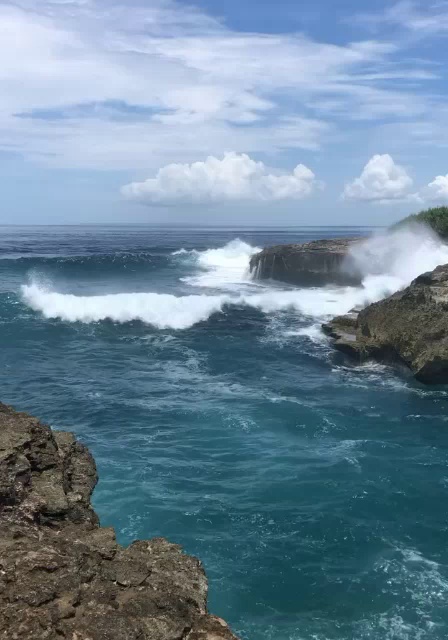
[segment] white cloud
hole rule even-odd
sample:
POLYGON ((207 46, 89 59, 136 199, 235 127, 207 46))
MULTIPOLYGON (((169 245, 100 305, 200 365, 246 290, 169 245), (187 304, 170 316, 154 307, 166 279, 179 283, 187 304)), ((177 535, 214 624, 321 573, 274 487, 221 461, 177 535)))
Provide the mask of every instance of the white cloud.
POLYGON ((441 203, 448 202, 448 175, 438 175, 426 186, 417 191, 412 191, 413 181, 404 167, 397 165, 389 154, 373 156, 364 168, 360 177, 346 185, 343 194, 343 199, 361 201, 385 203, 409 201, 422 204, 426 202, 441 203))
POLYGON ((394 201, 400 201, 413 197, 410 191, 413 185, 413 180, 408 174, 404 167, 396 164, 390 155, 386 154, 382 155, 374 155, 365 166, 360 177, 357 178, 352 182, 346 185, 343 193, 343 197, 348 200, 353 200, 384 203, 394 201))
POLYGON ((256 162, 247 155, 229 152, 221 159, 211 156, 204 161, 191 164, 171 164, 160 169, 155 177, 141 182, 135 182, 123 187, 122 192, 125 197, 147 204, 210 203, 251 200, 266 201, 295 200, 303 198, 311 194, 317 184, 312 171, 302 164, 298 165, 291 174, 270 173, 262 162, 256 162))
POLYGON ((429 105, 418 93, 418 84, 428 80, 418 64, 396 60, 397 48, 389 43, 370 41, 334 45, 296 34, 238 33, 223 23, 185 3, 172 0, 43 0, 37 4, 34 0, 0 2, 0 59, 9 61, 0 67, 0 150, 14 150, 28 158, 56 166, 108 168, 156 168, 174 160, 185 162, 206 154, 221 155, 228 147, 237 151, 274 153, 287 149, 319 149, 332 131, 335 114, 319 108, 319 104, 338 104, 336 117, 340 120, 380 118, 395 119, 423 114, 429 105), (118 123, 107 107, 112 103, 122 104, 122 119, 118 123), (91 106, 91 113, 83 113, 78 106, 91 106), (58 109, 66 115, 58 119, 58 109))
POLYGON ((423 191, 421 195, 423 199, 429 200, 442 203, 443 202, 448 202, 448 174, 446 175, 440 175, 436 177, 433 181, 428 184, 427 188, 423 191))

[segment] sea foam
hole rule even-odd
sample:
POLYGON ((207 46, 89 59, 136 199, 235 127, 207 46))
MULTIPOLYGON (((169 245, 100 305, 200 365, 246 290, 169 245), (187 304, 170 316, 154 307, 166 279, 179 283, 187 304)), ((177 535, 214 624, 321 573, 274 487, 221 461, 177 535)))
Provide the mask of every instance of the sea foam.
POLYGON ((76 296, 72 294, 62 294, 47 288, 37 281, 22 287, 23 299, 27 305, 47 318, 57 318, 71 322, 97 322, 106 319, 120 323, 138 320, 161 329, 185 329, 207 319, 215 313, 222 312, 225 306, 243 306, 255 308, 267 314, 290 310, 298 312, 308 317, 323 318, 345 312, 365 301, 365 294, 361 288, 301 290, 266 290, 259 294, 239 295, 197 295, 177 296, 170 294, 148 293, 128 293, 87 296, 76 296))
POLYGON ((293 289, 268 283, 250 287, 248 271, 250 258, 258 249, 237 239, 219 249, 211 249, 201 252, 176 252, 177 256, 193 258, 195 266, 201 271, 183 278, 184 282, 195 287, 214 288, 213 292, 180 296, 153 292, 82 296, 60 293, 52 289, 50 284, 35 280, 22 287, 23 300, 27 305, 47 318, 58 318, 65 321, 86 323, 107 320, 122 323, 138 320, 160 329, 186 329, 231 306, 250 307, 269 314, 291 310, 318 322, 328 317, 346 313, 353 308, 359 308, 376 301, 406 286, 418 275, 448 261, 448 248, 427 228, 419 226, 374 236, 358 245, 349 255, 348 264, 364 275, 361 287, 332 287, 293 289))
POLYGON ((90 323, 108 319, 120 323, 138 320, 151 325, 160 329, 184 329, 209 318, 211 314, 221 310, 225 300, 224 296, 182 296, 178 297, 168 294, 146 293, 126 293, 97 296, 77 296, 70 294, 63 294, 49 290, 38 283, 33 282, 22 287, 24 301, 33 309, 40 312, 47 318, 59 318, 66 321, 90 323))
POLYGON ((235 239, 224 246, 220 248, 201 251, 193 250, 189 252, 184 250, 177 251, 172 255, 186 255, 193 258, 200 272, 182 278, 183 282, 197 287, 234 289, 236 285, 250 281, 249 266, 250 257, 262 249, 253 246, 239 239, 235 239))

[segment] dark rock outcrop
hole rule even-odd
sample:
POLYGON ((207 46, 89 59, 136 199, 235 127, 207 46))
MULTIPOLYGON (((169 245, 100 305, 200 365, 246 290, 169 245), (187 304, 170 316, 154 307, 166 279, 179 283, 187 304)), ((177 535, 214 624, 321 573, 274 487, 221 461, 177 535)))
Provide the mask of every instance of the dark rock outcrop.
POLYGON ((90 452, 69 433, 52 431, 36 419, 0 404, 0 639, 12 640, 237 640, 225 623, 207 613, 207 579, 199 561, 182 553, 181 547, 162 539, 135 542, 126 549, 117 544, 113 529, 100 527, 98 519, 89 501, 97 480, 95 464, 90 452))
POLYGON ((250 269, 255 279, 272 279, 300 286, 323 286, 328 284, 345 285, 356 285, 361 283, 361 276, 350 262, 348 252, 351 247, 360 242, 360 238, 343 238, 339 239, 320 240, 302 244, 279 245, 266 248, 253 256, 250 262, 250 269))
POLYGON ((413 281, 410 286, 381 301, 371 305, 362 310, 359 315, 353 314, 336 318, 322 327, 324 331, 334 339, 334 346, 339 350, 360 361, 371 359, 390 362, 394 361, 406 364, 414 374, 417 380, 427 384, 448 384, 448 265, 443 265, 428 273, 423 274, 413 281))

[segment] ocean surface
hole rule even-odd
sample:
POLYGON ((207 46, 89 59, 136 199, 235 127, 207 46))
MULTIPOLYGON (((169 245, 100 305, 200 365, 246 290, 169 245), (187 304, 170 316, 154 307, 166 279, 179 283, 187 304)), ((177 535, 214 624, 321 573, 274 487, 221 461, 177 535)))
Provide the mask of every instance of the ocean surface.
POLYGON ((443 640, 448 637, 448 389, 421 386, 406 371, 373 364, 355 367, 334 352, 319 328, 322 320, 401 287, 416 274, 446 259, 446 250, 429 238, 372 239, 367 253, 356 257, 366 268, 363 288, 296 289, 269 282, 253 282, 248 271, 249 258, 259 246, 329 237, 367 235, 370 230, 354 228, 286 229, 168 228, 138 225, 101 227, 0 227, 0 340, 1 400, 33 413, 57 429, 72 430, 93 450, 101 477, 93 499, 103 524, 115 526, 120 542, 163 535, 202 559, 210 581, 210 611, 226 619, 243 640, 443 640))

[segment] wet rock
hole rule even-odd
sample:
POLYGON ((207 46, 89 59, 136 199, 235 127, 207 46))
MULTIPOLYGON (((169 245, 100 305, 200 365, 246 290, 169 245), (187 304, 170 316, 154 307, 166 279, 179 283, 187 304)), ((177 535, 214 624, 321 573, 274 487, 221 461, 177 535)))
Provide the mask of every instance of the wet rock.
POLYGON ((124 549, 117 543, 113 529, 101 527, 89 500, 97 480, 95 464, 90 452, 69 433, 54 432, 34 418, 0 404, 0 639, 12 640, 237 640, 224 621, 207 613, 207 581, 201 562, 183 553, 180 547, 160 538, 136 542, 124 549))
POLYGON ((324 331, 333 338, 335 348, 360 361, 374 359, 383 362, 403 362, 413 373, 417 380, 427 384, 448 384, 448 265, 444 265, 418 277, 405 289, 379 302, 368 306, 357 315, 338 317, 323 326, 324 331))
POLYGON ((252 257, 250 264, 251 273, 255 279, 272 279, 300 286, 323 286, 328 284, 343 285, 358 285, 361 281, 361 275, 351 262, 348 255, 349 249, 360 242, 359 238, 342 238, 337 239, 320 240, 302 244, 279 245, 266 248, 252 257))

